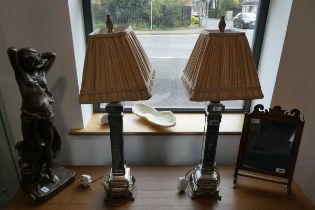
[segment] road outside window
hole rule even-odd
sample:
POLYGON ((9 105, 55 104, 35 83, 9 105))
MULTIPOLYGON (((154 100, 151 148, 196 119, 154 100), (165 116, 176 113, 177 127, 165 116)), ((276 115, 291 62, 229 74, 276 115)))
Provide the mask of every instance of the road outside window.
MULTIPOLYGON (((256 22, 256 18, 259 4, 259 0, 209 0, 205 1, 199 0, 130 0, 126 1, 118 0, 92 0, 93 29, 104 27, 107 13, 111 15, 115 26, 126 25, 131 25, 147 54, 153 67, 156 71, 156 76, 153 91, 153 97, 145 103, 157 108, 181 108, 192 109, 205 107, 205 102, 193 102, 189 101, 184 91, 180 78, 198 37, 202 29, 218 29, 218 23, 222 15, 225 15, 227 28, 239 31, 245 32, 251 46, 256 22)), ((238 109, 240 110, 244 108, 244 101, 223 101, 227 109, 238 109)), ((125 107, 130 107, 136 102, 125 102, 125 107)), ((105 108, 105 104, 101 104, 101 108, 105 108)))

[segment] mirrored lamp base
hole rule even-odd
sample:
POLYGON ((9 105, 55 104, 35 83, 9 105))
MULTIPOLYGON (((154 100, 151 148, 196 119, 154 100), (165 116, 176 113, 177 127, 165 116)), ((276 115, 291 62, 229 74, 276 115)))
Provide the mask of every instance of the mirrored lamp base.
POLYGON ((199 197, 205 197, 209 196, 213 197, 218 200, 221 200, 221 197, 217 188, 219 184, 220 180, 217 170, 214 170, 213 173, 208 174, 202 173, 201 169, 201 165, 199 165, 198 168, 195 173, 192 174, 189 180, 190 181, 189 186, 190 197, 193 199, 199 197))
POLYGON ((130 173, 130 168, 125 166, 125 174, 116 174, 112 173, 112 171, 104 176, 103 184, 106 194, 105 200, 108 201, 114 199, 119 199, 123 198, 128 199, 133 201, 134 200, 133 193, 133 189, 135 185, 135 178, 130 173))

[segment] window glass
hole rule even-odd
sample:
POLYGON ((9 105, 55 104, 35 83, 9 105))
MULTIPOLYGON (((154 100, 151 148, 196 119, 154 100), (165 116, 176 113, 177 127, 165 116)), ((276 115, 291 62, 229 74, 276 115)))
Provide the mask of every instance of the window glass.
MULTIPOLYGON (((212 29, 218 29, 218 24, 221 16, 225 14, 227 28, 239 31, 245 32, 251 47, 256 23, 256 13, 258 12, 259 0, 208 0, 204 1, 200 0, 92 0, 92 9, 93 29, 105 27, 106 15, 110 14, 115 26, 126 25, 131 25, 147 54, 153 67, 156 71, 156 76, 153 91, 153 97, 145 102, 157 108, 204 108, 205 102, 193 102, 188 100, 180 78, 190 55, 200 32, 203 28, 212 29), (233 18, 240 13, 243 14, 237 18, 233 18)), ((223 101, 227 109, 243 109, 245 101, 223 101)), ((125 107, 130 107, 136 102, 125 102, 125 107)), ((102 103, 101 108, 106 107, 102 103)))

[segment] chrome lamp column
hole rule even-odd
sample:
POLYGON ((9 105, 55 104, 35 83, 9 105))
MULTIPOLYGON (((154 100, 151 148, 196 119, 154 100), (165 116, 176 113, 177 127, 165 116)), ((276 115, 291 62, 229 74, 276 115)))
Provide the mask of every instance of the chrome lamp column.
POLYGON ((215 158, 220 124, 223 112, 225 108, 219 101, 232 100, 241 100, 263 98, 263 96, 257 74, 257 70, 245 33, 228 30, 224 30, 224 24, 221 24, 220 30, 204 30, 199 37, 183 73, 182 80, 190 101, 211 101, 206 109, 207 125, 206 136, 203 147, 202 159, 201 164, 196 167, 196 171, 190 176, 189 183, 191 197, 194 198, 200 196, 212 196, 221 200, 218 189, 220 178, 219 172, 215 166, 215 158))
POLYGON ((123 107, 120 102, 125 101, 133 101, 149 99, 152 95, 152 87, 155 72, 150 64, 147 56, 130 26, 113 28, 110 18, 106 23, 109 30, 99 29, 91 33, 88 37, 83 76, 80 94, 80 103, 86 104, 101 103, 107 103, 106 110, 108 113, 110 133, 112 160, 112 170, 104 176, 103 184, 106 192, 106 200, 117 198, 124 198, 133 199, 132 191, 135 185, 135 178, 131 175, 130 168, 125 165, 123 131, 123 107))

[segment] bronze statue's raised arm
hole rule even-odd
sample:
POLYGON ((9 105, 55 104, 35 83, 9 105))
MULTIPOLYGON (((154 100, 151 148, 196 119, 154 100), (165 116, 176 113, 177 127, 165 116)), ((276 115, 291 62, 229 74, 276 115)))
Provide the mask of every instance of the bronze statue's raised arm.
POLYGON ((8 48, 7 52, 11 65, 14 70, 16 74, 23 73, 19 64, 18 55, 18 49, 14 47, 9 47, 11 48, 8 48))
POLYGON ((48 72, 54 61, 56 57, 56 54, 51 52, 44 52, 46 53, 42 53, 41 56, 42 59, 47 59, 47 61, 43 64, 44 65, 40 68, 47 73, 48 73, 48 72))

